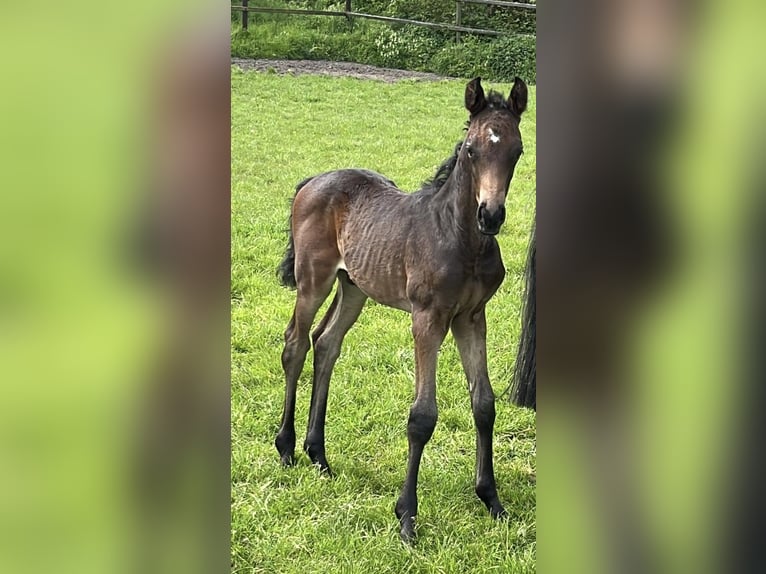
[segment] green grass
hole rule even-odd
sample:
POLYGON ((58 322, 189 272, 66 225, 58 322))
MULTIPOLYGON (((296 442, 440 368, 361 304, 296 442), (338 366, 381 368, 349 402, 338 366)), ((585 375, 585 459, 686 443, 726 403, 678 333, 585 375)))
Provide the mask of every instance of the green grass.
MULTIPOLYGON (((289 202, 297 182, 310 175, 336 168, 355 166, 377 170, 412 191, 431 175, 461 137, 466 114, 462 107, 464 83, 455 81, 386 84, 354 79, 247 73, 232 68, 232 570, 236 572, 290 573, 337 572, 534 572, 536 551, 535 488, 529 477, 535 468, 535 414, 500 400, 497 406, 495 461, 500 496, 511 516, 507 522, 494 522, 473 491, 475 435, 465 381, 451 336, 441 350, 437 380, 439 422, 424 455, 419 484, 418 545, 409 549, 400 542, 393 510, 404 476, 407 451, 406 422, 413 391, 413 353, 408 314, 370 302, 347 337, 330 388, 327 423, 327 454, 336 478, 320 477, 301 451, 296 468, 282 469, 273 442, 281 414, 284 386, 280 360, 284 330, 292 310, 294 292, 278 287, 274 271, 284 252, 289 202)), ((531 87, 529 110, 521 123, 526 152, 517 169, 507 203, 508 218, 499 238, 507 271, 505 283, 488 306, 488 352, 490 376, 498 393, 509 383, 518 338, 522 274, 535 197, 535 90, 531 87)), ((311 354, 299 383, 296 422, 298 448, 302 444, 310 395, 311 354)), ((493 86, 507 93, 509 85, 493 86)))

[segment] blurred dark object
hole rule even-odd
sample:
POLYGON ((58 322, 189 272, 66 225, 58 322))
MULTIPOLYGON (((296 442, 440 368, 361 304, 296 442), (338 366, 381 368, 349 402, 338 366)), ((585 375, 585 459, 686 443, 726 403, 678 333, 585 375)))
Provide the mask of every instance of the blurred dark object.
POLYGON ((529 245, 525 269, 525 280, 523 297, 522 324, 518 350, 514 368, 510 392, 512 402, 518 406, 536 409, 536 267, 536 228, 533 224, 529 245))
POLYGON ((658 175, 656 161, 668 130, 672 129, 679 76, 674 74, 681 55, 673 50, 682 27, 678 2, 620 0, 559 4, 548 14, 540 12, 545 35, 556 39, 539 47, 538 194, 538 241, 542 256, 538 269, 538 298, 541 308, 538 346, 546 381, 560 380, 563 393, 602 395, 615 386, 615 377, 607 374, 620 362, 622 333, 637 306, 670 266, 676 246, 665 200, 668 192, 658 175))
POLYGON ((209 572, 229 569, 229 404, 230 139, 229 56, 227 39, 207 23, 189 28, 166 49, 154 76, 157 93, 151 144, 152 184, 139 240, 145 269, 158 285, 166 323, 156 362, 156 380, 147 388, 137 445, 137 549, 135 569, 141 572, 209 572))
POLYGON ((640 458, 634 453, 635 430, 631 425, 633 383, 629 360, 631 338, 647 301, 674 267, 678 249, 667 198, 669 192, 658 167, 659 153, 673 124, 679 77, 674 74, 681 54, 674 50, 683 29, 678 4, 624 0, 560 4, 548 12, 543 5, 538 16, 538 45, 537 238, 540 254, 536 280, 539 325, 537 341, 543 420, 539 434, 539 475, 546 477, 544 427, 557 407, 565 409, 570 435, 579 437, 582 479, 587 484, 586 505, 598 531, 603 571, 625 574, 659 572, 660 551, 654 542, 640 491, 640 458))
POLYGON ((766 167, 762 162, 757 166, 756 183, 747 224, 745 263, 747 278, 742 295, 742 311, 746 309, 745 342, 740 360, 745 367, 746 388, 736 405, 740 413, 737 441, 731 446, 734 462, 727 476, 731 476, 733 499, 727 507, 724 518, 733 527, 726 530, 726 550, 724 562, 728 571, 743 573, 760 573, 766 571, 766 547, 763 543, 764 524, 766 520, 766 464, 760 454, 766 433, 766 355, 766 253, 766 167))

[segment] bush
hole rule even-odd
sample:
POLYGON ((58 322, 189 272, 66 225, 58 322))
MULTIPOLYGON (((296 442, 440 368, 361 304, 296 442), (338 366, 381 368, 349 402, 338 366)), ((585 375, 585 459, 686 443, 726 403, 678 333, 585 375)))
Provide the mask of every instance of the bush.
POLYGON ((447 45, 436 54, 432 60, 433 71, 440 74, 467 78, 478 76, 487 77, 491 76, 488 59, 490 42, 472 37, 465 37, 461 43, 447 45))
POLYGON ((446 43, 445 38, 421 27, 406 25, 396 29, 389 26, 382 27, 376 35, 374 41, 374 49, 370 62, 382 66, 423 71, 430 71, 432 57, 439 52, 446 43))
POLYGON ((462 24, 470 27, 512 32, 516 34, 534 34, 536 30, 536 13, 532 11, 516 9, 500 9, 495 7, 476 4, 464 4, 462 10, 462 24))
POLYGON ((493 42, 488 60, 491 76, 499 79, 510 80, 517 76, 531 84, 536 84, 536 38, 532 36, 508 36, 493 42))
POLYGON ((385 13, 387 15, 415 20, 442 23, 454 23, 455 19, 455 0, 391 0, 385 13))
POLYGON ((404 45, 402 39, 396 30, 389 28, 383 28, 375 38, 374 43, 377 57, 375 59, 377 64, 388 67, 395 67, 399 66, 403 59, 404 45))

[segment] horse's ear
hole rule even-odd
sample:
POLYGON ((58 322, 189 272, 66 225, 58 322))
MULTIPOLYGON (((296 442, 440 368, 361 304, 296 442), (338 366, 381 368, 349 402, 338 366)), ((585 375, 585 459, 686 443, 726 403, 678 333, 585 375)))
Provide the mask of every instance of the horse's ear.
POLYGON ((486 101, 484 92, 480 82, 480 77, 476 77, 467 84, 465 94, 465 106, 472 116, 481 112, 486 106, 486 101))
POLYGON ((515 77, 514 83, 508 98, 508 104, 511 111, 518 117, 526 110, 528 98, 528 90, 526 84, 519 77, 515 77))

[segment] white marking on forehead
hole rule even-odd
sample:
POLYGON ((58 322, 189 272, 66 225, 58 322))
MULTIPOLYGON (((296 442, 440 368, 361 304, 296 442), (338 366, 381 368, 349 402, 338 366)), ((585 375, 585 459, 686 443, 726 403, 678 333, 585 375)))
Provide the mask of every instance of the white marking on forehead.
POLYGON ((500 141, 500 137, 494 133, 494 131, 490 128, 488 131, 491 143, 497 143, 500 141))

